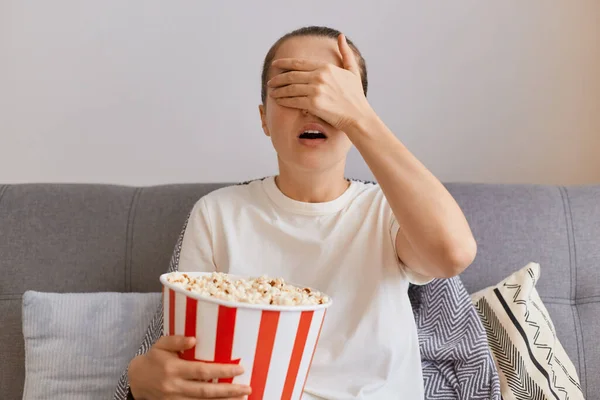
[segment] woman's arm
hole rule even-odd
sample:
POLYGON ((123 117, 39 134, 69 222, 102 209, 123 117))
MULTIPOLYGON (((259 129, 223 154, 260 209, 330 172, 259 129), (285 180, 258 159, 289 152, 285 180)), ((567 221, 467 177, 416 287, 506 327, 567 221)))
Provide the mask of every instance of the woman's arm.
POLYGON ((416 159, 379 118, 366 99, 362 88, 359 65, 344 36, 339 35, 338 45, 342 60, 343 68, 322 62, 297 59, 278 59, 273 62, 273 66, 290 72, 277 75, 267 83, 273 90, 269 93, 279 105, 306 110, 340 130, 344 131, 360 152, 380 184, 385 195, 400 226, 396 239, 396 250, 401 261, 414 272, 430 277, 450 277, 458 274, 471 264, 476 254, 476 244, 465 217, 456 202, 439 181, 416 159), (293 71, 305 71, 301 75, 293 71))
POLYGON ((441 183, 396 137, 373 111, 368 117, 357 121, 345 130, 347 134, 359 151, 379 183, 400 226, 395 242, 398 255, 404 264, 413 271, 425 276, 441 278, 451 277, 460 273, 472 263, 476 253, 476 244, 466 219, 457 203, 441 183))

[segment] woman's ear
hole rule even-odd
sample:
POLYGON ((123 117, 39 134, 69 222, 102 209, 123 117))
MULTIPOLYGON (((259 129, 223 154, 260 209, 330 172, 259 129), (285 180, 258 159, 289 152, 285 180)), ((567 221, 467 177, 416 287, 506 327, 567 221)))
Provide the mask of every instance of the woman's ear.
POLYGON ((262 104, 259 105, 259 110, 262 126, 263 132, 264 132, 266 136, 270 137, 270 133, 267 125, 266 118, 266 109, 264 105, 262 104))

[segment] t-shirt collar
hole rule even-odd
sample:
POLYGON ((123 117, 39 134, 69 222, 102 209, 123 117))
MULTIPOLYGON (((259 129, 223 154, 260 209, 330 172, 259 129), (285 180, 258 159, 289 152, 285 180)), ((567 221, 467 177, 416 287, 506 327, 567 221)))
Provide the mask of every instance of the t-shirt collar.
POLYGON ((266 178, 262 181, 262 185, 269 198, 279 207, 287 211, 298 214, 311 215, 324 215, 336 213, 344 208, 351 200, 355 191, 355 182, 351 181, 349 186, 343 194, 337 198, 331 201, 319 203, 308 203, 295 200, 288 197, 280 190, 275 182, 275 176, 266 178))

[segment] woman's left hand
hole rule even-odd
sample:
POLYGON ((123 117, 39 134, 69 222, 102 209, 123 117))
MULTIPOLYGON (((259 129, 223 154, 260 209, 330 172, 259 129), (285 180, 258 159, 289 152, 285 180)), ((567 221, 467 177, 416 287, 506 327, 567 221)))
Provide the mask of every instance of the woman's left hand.
POLYGON ((344 35, 339 35, 338 44, 341 53, 344 69, 329 63, 309 60, 288 58, 280 59, 273 61, 272 66, 287 71, 272 78, 267 84, 272 89, 270 96, 281 106, 305 110, 328 123, 338 129, 346 132, 363 118, 367 118, 374 113, 365 96, 363 90, 359 66, 352 50, 348 44, 344 35))

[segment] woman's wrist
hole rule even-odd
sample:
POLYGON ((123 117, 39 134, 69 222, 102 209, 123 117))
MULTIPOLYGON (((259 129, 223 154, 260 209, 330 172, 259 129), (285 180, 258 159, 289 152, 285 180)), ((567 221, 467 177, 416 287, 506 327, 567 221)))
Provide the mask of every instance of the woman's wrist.
POLYGON ((354 118, 348 127, 344 131, 351 140, 360 138, 366 136, 375 135, 379 135, 385 126, 374 110, 371 108, 359 117, 354 118))

